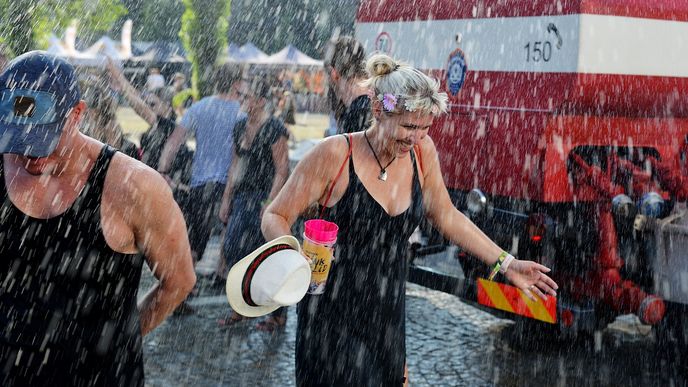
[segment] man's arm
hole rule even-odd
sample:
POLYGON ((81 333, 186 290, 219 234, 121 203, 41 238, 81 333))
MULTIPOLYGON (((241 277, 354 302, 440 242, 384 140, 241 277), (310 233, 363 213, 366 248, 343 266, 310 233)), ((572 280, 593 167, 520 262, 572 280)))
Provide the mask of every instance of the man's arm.
POLYGON ((174 201, 170 189, 162 178, 151 170, 143 171, 138 181, 142 187, 137 193, 138 199, 133 200, 138 203, 132 220, 135 240, 138 248, 142 251, 151 270, 159 282, 149 290, 139 304, 142 335, 147 334, 162 322, 186 297, 193 287, 196 280, 185 223, 179 207, 174 201))
POLYGON ((184 143, 188 132, 186 128, 180 125, 177 125, 174 130, 168 138, 162 150, 158 165, 158 171, 162 173, 167 173, 171 171, 172 164, 180 146, 184 143))
POLYGON ((270 192, 268 198, 270 201, 274 199, 282 188, 287 180, 289 173, 288 144, 286 136, 279 138, 277 142, 272 145, 271 150, 273 160, 275 167, 275 174, 270 192))
POLYGON ((138 115, 146 121, 150 125, 154 125, 157 121, 157 115, 141 97, 139 93, 130 83, 110 58, 107 59, 106 66, 109 73, 111 82, 118 86, 130 105, 138 115))

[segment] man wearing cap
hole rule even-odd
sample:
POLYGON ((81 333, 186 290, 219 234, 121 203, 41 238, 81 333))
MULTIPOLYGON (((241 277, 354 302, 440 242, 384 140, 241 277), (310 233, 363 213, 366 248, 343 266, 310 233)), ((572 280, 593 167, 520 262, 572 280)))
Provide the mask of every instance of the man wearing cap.
POLYGON ((71 385, 143 385, 142 336, 151 331, 184 299, 195 283, 185 225, 165 180, 152 169, 79 132, 79 126, 85 110, 73 68, 66 62, 45 52, 33 51, 15 58, 0 75, 0 247, 0 385, 30 385, 52 383, 71 385), (137 290, 144 258, 159 281, 137 304, 137 290))

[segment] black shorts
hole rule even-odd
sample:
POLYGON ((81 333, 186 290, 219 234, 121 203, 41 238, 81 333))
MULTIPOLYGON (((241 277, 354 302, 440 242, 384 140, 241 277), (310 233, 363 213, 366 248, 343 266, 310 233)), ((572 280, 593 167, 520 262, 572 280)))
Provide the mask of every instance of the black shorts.
POLYGON ((192 252, 194 252, 199 261, 202 257, 213 227, 219 220, 218 214, 225 186, 223 183, 210 182, 203 185, 191 188, 182 208, 187 225, 189 240, 192 252))

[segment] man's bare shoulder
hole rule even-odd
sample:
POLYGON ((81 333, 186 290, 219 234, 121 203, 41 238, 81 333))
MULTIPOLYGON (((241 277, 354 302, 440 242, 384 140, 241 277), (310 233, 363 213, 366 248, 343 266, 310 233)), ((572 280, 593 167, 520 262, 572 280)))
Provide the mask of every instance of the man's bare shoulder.
POLYGON ((109 191, 113 195, 107 195, 116 202, 136 207, 145 203, 158 202, 164 202, 168 200, 173 200, 170 188, 162 176, 156 171, 143 163, 128 156, 118 151, 113 157, 109 168, 105 183, 105 192, 109 191))

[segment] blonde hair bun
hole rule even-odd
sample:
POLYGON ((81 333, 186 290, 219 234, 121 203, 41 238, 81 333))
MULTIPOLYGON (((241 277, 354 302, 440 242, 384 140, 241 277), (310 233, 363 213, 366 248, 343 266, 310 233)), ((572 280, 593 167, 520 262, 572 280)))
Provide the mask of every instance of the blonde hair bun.
POLYGON ((366 66, 370 76, 367 80, 361 83, 362 87, 370 90, 373 96, 382 101, 384 95, 390 94, 403 103, 398 104, 394 103, 388 113, 405 111, 421 111, 429 114, 438 115, 446 112, 448 96, 443 92, 439 91, 439 82, 404 62, 396 60, 385 54, 376 54, 369 59, 366 66))
POLYGON ((400 65, 392 58, 387 55, 383 54, 375 54, 368 59, 366 66, 368 73, 372 76, 384 76, 389 74, 396 70, 400 65))

